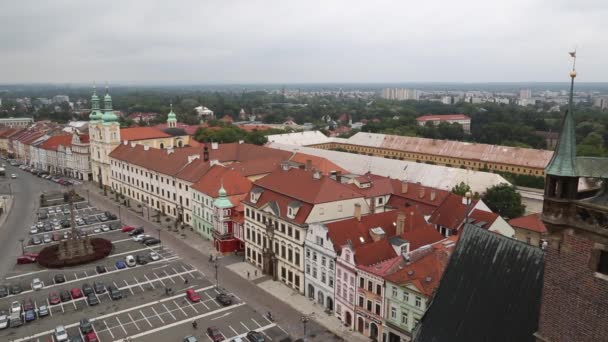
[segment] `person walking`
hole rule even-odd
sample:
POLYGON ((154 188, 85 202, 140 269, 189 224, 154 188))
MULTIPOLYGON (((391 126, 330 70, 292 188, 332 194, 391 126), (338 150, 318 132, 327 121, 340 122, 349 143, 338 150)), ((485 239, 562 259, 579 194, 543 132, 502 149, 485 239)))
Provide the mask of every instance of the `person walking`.
POLYGON ((250 273, 251 272, 247 271, 247 275, 248 281, 250 278, 250 273))

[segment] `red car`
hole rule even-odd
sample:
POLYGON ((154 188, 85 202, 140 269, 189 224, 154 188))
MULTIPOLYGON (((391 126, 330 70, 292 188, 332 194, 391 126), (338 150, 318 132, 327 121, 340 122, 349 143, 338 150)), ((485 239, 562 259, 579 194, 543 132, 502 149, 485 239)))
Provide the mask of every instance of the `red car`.
POLYGON ((60 303, 61 301, 59 294, 56 292, 51 292, 49 295, 49 302, 51 305, 55 305, 60 303))
POLYGON ((58 233, 54 233, 52 236, 52 241, 60 241, 61 239, 60 235, 58 233))
POLYGON ((186 295, 188 299, 192 302, 199 302, 201 299, 200 295, 193 289, 187 289, 186 291, 186 295))
POLYGON ((35 263, 37 259, 38 258, 26 255, 23 255, 17 258, 17 264, 26 264, 35 263))
POLYGON ((85 335, 85 341, 90 342, 97 342, 99 341, 94 331, 91 331, 85 335))
POLYGON ((129 232, 135 229, 135 227, 129 226, 123 226, 122 228, 122 232, 129 232))
POLYGON ((32 258, 36 258, 35 259, 39 256, 39 253, 31 253, 27 252, 29 253, 25 253, 22 255, 27 256, 32 258))
POLYGON ((70 290, 71 295, 73 299, 75 299, 83 297, 83 295, 80 289, 78 288, 74 288, 70 290))
POLYGON ((221 333, 218 328, 214 327, 208 327, 207 329, 207 333, 213 342, 217 342, 224 341, 224 337, 221 333))

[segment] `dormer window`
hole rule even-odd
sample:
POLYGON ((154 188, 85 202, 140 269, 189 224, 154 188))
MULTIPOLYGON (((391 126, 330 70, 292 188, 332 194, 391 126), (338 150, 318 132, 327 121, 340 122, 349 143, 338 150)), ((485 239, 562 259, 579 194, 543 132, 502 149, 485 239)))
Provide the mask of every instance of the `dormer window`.
POLYGON ((295 201, 290 203, 289 203, 287 207, 287 217, 290 219, 295 219, 295 218, 298 213, 299 209, 301 206, 302 205, 301 202, 295 201))
POLYGON ((250 200, 252 203, 256 203, 259 199, 263 191, 261 188, 255 188, 251 190, 250 196, 250 200))
POLYGON ((251 193, 251 199, 250 197, 251 202, 256 203, 257 201, 257 196, 253 193, 251 193))

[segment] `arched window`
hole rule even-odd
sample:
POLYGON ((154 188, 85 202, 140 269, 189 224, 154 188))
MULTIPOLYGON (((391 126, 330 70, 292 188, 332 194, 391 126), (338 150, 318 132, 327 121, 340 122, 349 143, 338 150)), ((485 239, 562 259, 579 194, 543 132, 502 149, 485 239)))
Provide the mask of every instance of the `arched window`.
POLYGON ((164 143, 160 143, 160 149, 164 149, 164 143))
POLYGON ((177 146, 179 147, 183 147, 183 141, 182 140, 178 140, 177 142, 177 146))

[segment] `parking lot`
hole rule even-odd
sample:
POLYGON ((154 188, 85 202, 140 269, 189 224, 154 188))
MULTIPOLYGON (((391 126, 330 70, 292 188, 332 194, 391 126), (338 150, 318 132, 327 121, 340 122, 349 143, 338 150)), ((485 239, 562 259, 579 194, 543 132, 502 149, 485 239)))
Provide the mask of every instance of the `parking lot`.
MULTIPOLYGON (((259 313, 255 312, 235 294, 226 293, 233 303, 225 307, 215 297, 221 292, 216 289, 214 276, 209 277, 182 260, 174 251, 163 247, 162 243, 149 246, 135 240, 126 232, 122 231, 123 225, 116 219, 100 220, 103 213, 84 202, 78 202, 74 214, 84 219, 94 219, 76 227, 85 234, 112 240, 114 248, 108 257, 90 264, 60 269, 44 269, 35 263, 15 265, 2 282, 4 286, 20 285, 22 292, 0 298, 0 310, 8 312, 12 302, 33 301, 36 313, 42 305, 48 308, 48 316, 39 317, 18 327, 10 327, 0 331, 0 341, 55 341, 54 330, 57 325, 64 325, 70 337, 85 339, 79 328, 80 319, 89 318, 99 341, 121 341, 128 337, 134 341, 182 341, 185 335, 194 335, 201 341, 210 341, 205 329, 210 326, 216 326, 227 340, 244 336, 251 330, 261 331, 269 341, 279 340, 286 335, 282 329, 259 313), (98 303, 90 302, 85 295, 77 299, 69 295, 58 303, 52 305, 51 298, 74 289, 85 289, 86 285, 102 284, 99 289, 115 286, 122 293, 122 298, 113 300, 107 290, 95 292, 91 295, 98 303), (142 262, 129 267, 122 264, 128 256, 139 256, 142 262), (201 297, 199 302, 188 300, 185 293, 190 288, 201 297), (35 278, 44 284, 41 290, 33 290, 31 285, 35 278), (196 330, 192 325, 193 320, 199 324, 196 330), (100 229, 105 224, 108 229, 100 229), (98 269, 106 269, 102 274, 98 269)), ((54 210, 41 220, 42 225, 68 219, 70 214, 64 214, 64 203, 49 207, 54 210)), ((26 253, 36 253, 46 246, 59 242, 55 241, 33 245, 28 242, 24 249, 26 253)), ((61 227, 48 232, 36 232, 29 237, 47 234, 57 234, 61 236, 70 231, 70 227, 61 227)), ((156 230, 144 227, 145 233, 155 237, 160 236, 156 230)), ((32 228, 28 225, 24 225, 24 231, 32 228)))

